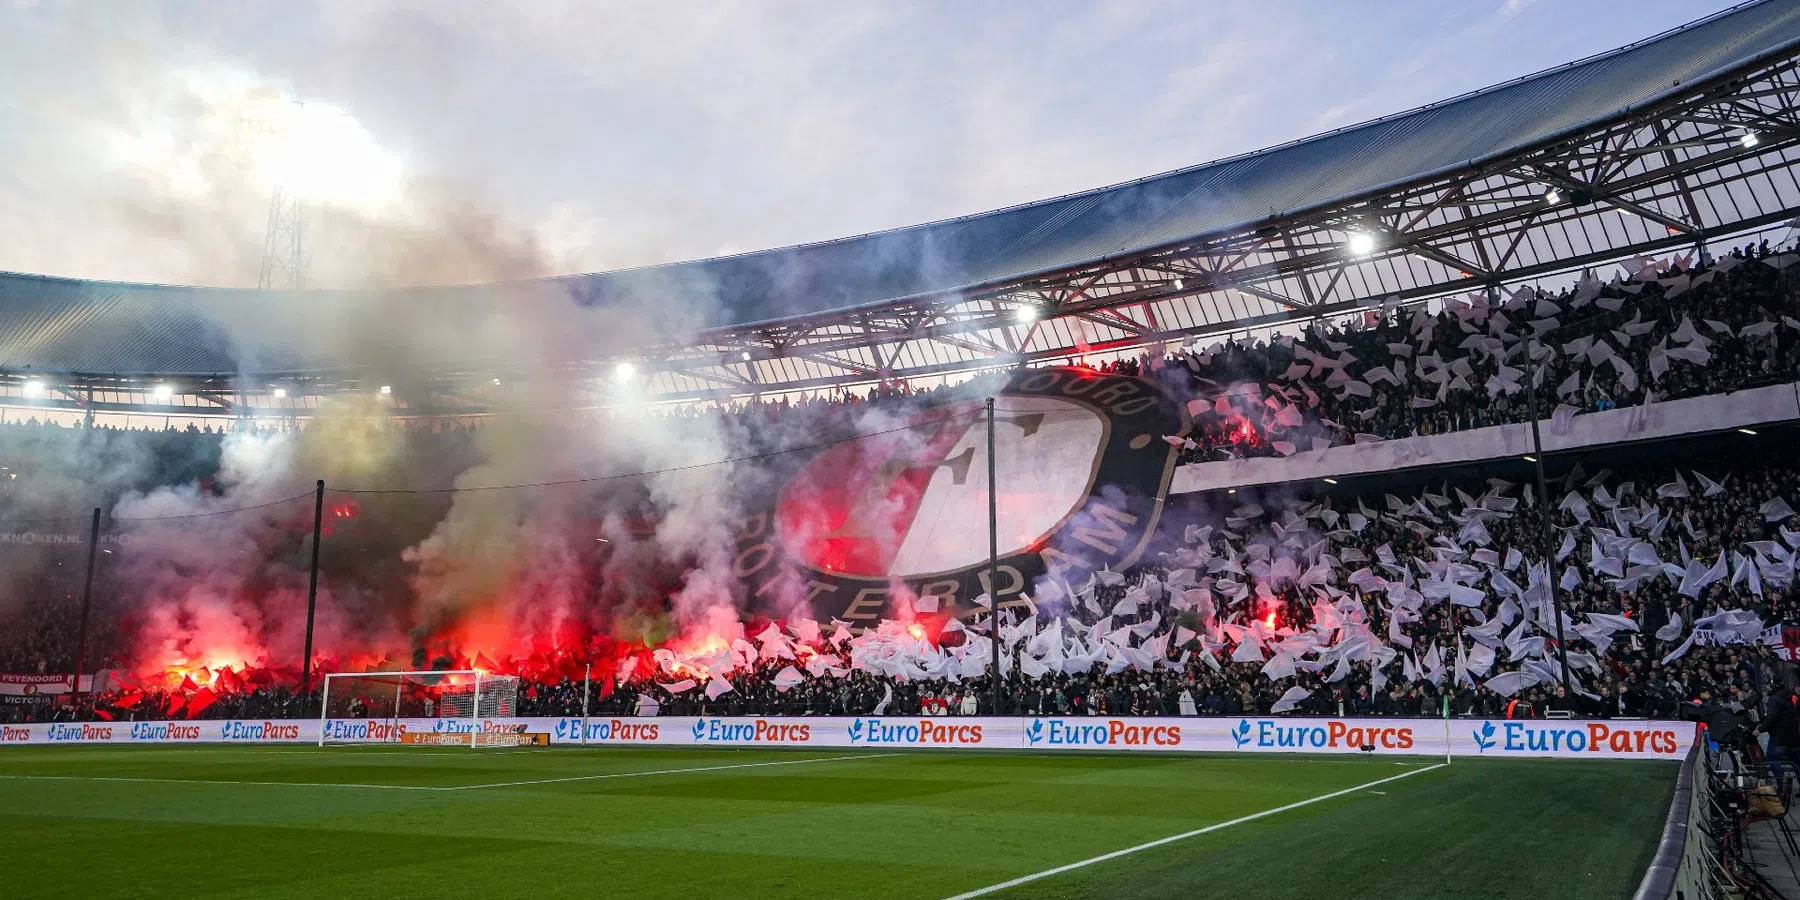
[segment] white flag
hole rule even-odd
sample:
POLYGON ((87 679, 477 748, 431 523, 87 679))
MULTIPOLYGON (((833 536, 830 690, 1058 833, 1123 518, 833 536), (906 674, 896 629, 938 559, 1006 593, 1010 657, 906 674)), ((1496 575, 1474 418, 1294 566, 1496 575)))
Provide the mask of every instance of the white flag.
POLYGON ((1310 692, 1298 687, 1293 687, 1284 693, 1271 708, 1271 714, 1278 714, 1290 711, 1296 708, 1299 703, 1310 696, 1310 692))

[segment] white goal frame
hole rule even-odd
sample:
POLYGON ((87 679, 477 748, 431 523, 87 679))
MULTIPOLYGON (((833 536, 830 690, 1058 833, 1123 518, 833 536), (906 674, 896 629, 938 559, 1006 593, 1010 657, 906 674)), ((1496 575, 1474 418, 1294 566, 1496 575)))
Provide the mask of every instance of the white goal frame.
MULTIPOLYGON (((321 696, 318 746, 325 746, 329 718, 332 680, 348 681, 355 679, 395 679, 394 690, 395 699, 392 714, 386 717, 371 717, 368 721, 385 721, 398 725, 401 694, 407 677, 438 678, 449 676, 474 676, 470 686, 471 709, 467 717, 472 726, 466 744, 472 748, 505 745, 501 743, 489 744, 481 740, 481 689, 484 681, 511 680, 516 686, 521 680, 516 676, 500 676, 477 669, 458 670, 419 670, 397 671, 343 672, 325 674, 321 696)), ((440 716, 432 717, 460 721, 464 716, 440 716)), ((500 715, 512 715, 514 712, 501 712, 500 715)))

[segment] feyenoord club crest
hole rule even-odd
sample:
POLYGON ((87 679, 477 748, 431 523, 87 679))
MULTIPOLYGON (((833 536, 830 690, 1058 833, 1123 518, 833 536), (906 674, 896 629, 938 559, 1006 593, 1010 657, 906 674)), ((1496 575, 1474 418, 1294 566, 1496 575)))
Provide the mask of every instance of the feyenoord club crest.
POLYGON ((765 514, 748 517, 739 530, 736 572, 756 598, 805 598, 815 617, 868 625, 890 615, 893 604, 921 599, 950 615, 972 615, 979 594, 994 593, 1003 607, 1085 582, 1096 569, 1121 569, 1137 559, 1155 528, 1176 459, 1176 449, 1162 438, 1187 433, 1186 411, 1150 380, 1073 368, 1020 370, 996 396, 995 436, 998 482, 998 586, 989 585, 988 438, 982 399, 930 405, 885 422, 874 416, 862 417, 864 437, 830 446, 805 461, 788 477, 765 514))

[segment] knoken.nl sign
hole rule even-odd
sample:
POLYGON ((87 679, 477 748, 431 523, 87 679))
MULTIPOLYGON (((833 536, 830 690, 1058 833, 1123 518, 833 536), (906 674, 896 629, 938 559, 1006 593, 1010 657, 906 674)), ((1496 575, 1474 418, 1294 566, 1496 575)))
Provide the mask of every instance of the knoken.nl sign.
MULTIPOLYGON (((1693 723, 1655 720, 1500 720, 1442 719, 994 717, 718 717, 606 718, 548 717, 483 719, 483 731, 518 730, 546 734, 555 745, 614 745, 919 749, 969 748, 978 749, 1102 752, 1180 752, 1361 754, 1428 756, 1681 760, 1696 737, 1693 723)), ((404 733, 466 734, 476 729, 468 720, 417 719, 55 723, 0 726, 0 745, 107 743, 316 743, 320 741, 355 743, 399 743, 404 733)))

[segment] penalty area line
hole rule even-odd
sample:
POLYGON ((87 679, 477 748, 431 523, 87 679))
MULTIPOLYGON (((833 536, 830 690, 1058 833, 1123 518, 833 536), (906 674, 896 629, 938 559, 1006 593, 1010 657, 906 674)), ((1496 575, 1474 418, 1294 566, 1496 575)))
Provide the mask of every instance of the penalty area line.
POLYGON ((1446 767, 1447 763, 1439 763, 1363 784, 1318 796, 1137 845, 956 895, 947 900, 967 900, 988 895, 1092 865, 1289 811, 1423 773, 1446 767))

